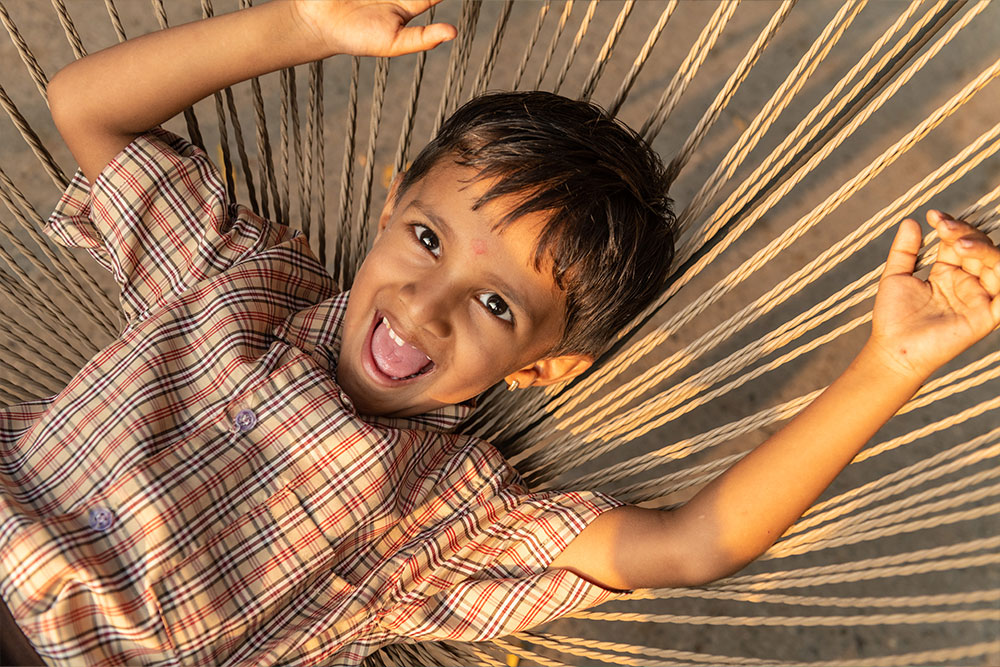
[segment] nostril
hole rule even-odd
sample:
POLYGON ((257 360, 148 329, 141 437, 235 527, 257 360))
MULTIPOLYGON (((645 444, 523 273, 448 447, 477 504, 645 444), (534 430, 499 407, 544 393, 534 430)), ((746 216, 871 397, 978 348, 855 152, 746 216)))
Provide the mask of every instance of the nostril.
POLYGON ((440 338, 447 338, 450 336, 452 329, 451 325, 445 320, 437 320, 430 322, 425 326, 435 335, 440 338))

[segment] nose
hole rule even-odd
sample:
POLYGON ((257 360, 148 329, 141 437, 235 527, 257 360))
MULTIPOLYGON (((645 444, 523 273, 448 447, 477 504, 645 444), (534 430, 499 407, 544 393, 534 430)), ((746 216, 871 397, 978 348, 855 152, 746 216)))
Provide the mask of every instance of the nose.
POLYGON ((452 294, 447 281, 438 274, 414 277, 402 286, 400 298, 412 325, 423 329, 428 333, 439 338, 448 338, 454 329, 452 321, 454 309, 459 299, 458 295, 452 294))

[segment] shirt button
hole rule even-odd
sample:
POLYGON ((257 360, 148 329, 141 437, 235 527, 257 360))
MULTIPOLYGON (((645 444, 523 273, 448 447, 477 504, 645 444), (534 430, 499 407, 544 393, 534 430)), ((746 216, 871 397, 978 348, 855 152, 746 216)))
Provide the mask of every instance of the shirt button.
POLYGON ((101 532, 107 531, 112 525, 114 518, 113 513, 109 510, 105 508, 95 508, 90 510, 89 517, 89 524, 92 529, 101 532))
POLYGON ((234 419, 234 424, 238 432, 246 432, 254 428, 257 423, 257 417, 253 410, 247 409, 243 409, 237 413, 234 419))

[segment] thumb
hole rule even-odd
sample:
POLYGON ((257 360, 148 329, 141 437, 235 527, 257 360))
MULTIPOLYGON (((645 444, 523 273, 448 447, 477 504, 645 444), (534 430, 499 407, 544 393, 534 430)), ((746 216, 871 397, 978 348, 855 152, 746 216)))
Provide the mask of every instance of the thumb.
POLYGON ((922 235, 919 223, 912 219, 905 219, 900 225, 892 243, 882 276, 884 278, 895 275, 912 275, 916 266, 917 256, 921 246, 922 235))
POLYGON ((432 49, 444 41, 450 41, 456 36, 457 32, 453 25, 443 23, 437 23, 424 26, 413 26, 403 28, 398 34, 393 45, 394 55, 403 55, 432 49))

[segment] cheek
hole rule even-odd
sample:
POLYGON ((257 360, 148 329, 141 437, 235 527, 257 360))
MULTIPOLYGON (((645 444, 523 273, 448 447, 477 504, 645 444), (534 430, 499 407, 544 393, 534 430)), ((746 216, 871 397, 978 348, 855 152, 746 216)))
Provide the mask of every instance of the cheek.
POLYGON ((400 275, 399 268, 406 260, 406 255, 402 250, 399 243, 384 237, 376 241, 356 273, 351 289, 352 293, 357 290, 368 292, 376 291, 379 286, 391 281, 394 275, 400 275))
MULTIPOLYGON (((502 331, 496 331, 501 327, 491 327, 485 322, 467 323, 468 327, 456 346, 456 369, 460 370, 461 376, 467 380, 490 386, 521 366, 519 355, 521 348, 512 336, 502 331)), ((476 320, 474 311, 471 320, 476 320)))

